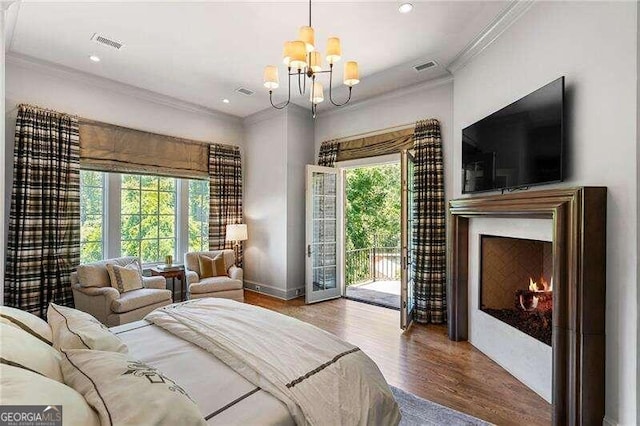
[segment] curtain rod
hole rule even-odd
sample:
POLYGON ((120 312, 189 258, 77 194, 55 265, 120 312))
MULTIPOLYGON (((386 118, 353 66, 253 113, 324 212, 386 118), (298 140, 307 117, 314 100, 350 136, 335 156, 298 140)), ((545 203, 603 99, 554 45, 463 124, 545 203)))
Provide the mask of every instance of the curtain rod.
POLYGON ((68 116, 73 118, 80 119, 80 117, 74 114, 71 114, 44 107, 38 105, 26 103, 19 103, 15 108, 16 110, 20 108, 22 106, 35 109, 38 109, 42 111, 57 114, 63 116, 68 116))
POLYGON ((370 131, 341 137, 331 139, 340 143, 359 138, 367 136, 372 136, 376 134, 381 134, 389 132, 396 130, 403 130, 408 129, 415 126, 416 122, 410 122, 412 123, 407 123, 388 127, 370 131))

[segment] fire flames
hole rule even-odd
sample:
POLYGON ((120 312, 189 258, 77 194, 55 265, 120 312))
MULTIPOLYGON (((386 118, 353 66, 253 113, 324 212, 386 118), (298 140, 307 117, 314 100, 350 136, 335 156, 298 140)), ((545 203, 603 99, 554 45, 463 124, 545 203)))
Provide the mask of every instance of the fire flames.
POLYGON ((542 286, 542 290, 538 285, 537 282, 533 281, 533 280, 530 276, 530 279, 529 290, 533 292, 551 292, 552 290, 553 285, 553 281, 551 278, 551 283, 547 283, 545 279, 542 277, 540 278, 540 282, 542 286))

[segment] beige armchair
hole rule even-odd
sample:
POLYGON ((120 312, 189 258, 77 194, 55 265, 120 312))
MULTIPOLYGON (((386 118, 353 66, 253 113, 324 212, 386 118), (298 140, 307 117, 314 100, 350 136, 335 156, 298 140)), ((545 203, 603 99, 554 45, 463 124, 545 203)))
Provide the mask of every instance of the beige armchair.
POLYGON ((210 297, 218 297, 231 299, 242 302, 244 301, 243 278, 243 270, 235 265, 234 253, 233 250, 219 250, 215 251, 207 251, 186 253, 184 257, 186 281, 191 299, 210 297), (200 278, 200 271, 198 257, 200 255, 211 257, 217 256, 222 251, 228 276, 223 276, 204 278, 200 278))
POLYGON ((130 291, 121 294, 118 290, 110 285, 110 279, 106 267, 107 263, 125 266, 137 259, 133 257, 118 258, 80 265, 76 271, 71 274, 71 283, 74 299, 75 307, 96 317, 99 321, 108 326, 115 326, 139 320, 155 309, 172 303, 171 291, 166 289, 166 280, 162 277, 143 277, 143 284, 144 288, 130 291))

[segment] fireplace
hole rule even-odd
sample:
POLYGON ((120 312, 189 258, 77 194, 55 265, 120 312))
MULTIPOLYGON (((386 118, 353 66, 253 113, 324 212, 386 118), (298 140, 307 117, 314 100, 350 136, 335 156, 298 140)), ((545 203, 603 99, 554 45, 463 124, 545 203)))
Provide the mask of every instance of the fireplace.
MULTIPOLYGON (((579 187, 520 192, 511 194, 462 198, 449 201, 447 302, 449 338, 456 341, 468 340, 470 308, 478 310, 477 305, 467 303, 475 296, 469 292, 470 248, 470 218, 508 218, 520 220, 524 226, 530 219, 552 219, 553 290, 552 297, 552 343, 551 348, 533 339, 528 340, 552 351, 552 422, 554 426, 603 424, 605 397, 605 317, 606 295, 606 220, 607 192, 605 187, 579 187)), ((510 348, 505 346, 504 351, 508 352, 510 348)), ((488 319, 492 318, 479 312, 488 319)))
POLYGON ((481 235, 480 240, 480 288, 479 309, 491 316, 550 346, 552 342, 553 287, 553 263, 552 242, 488 235, 481 235))

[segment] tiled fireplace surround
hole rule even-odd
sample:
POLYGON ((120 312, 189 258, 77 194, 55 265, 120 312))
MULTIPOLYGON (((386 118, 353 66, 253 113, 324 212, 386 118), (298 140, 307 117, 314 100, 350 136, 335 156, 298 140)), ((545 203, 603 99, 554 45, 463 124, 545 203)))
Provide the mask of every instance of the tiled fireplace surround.
POLYGON ((456 341, 468 340, 552 403, 553 425, 602 424, 604 413, 605 338, 604 331, 606 264, 606 187, 581 187, 574 188, 516 192, 507 195, 479 196, 450 201, 448 231, 448 281, 447 285, 449 338, 456 341), (494 235, 552 242, 553 260, 553 326, 551 347, 523 333, 480 310, 480 238, 481 234, 494 235))

